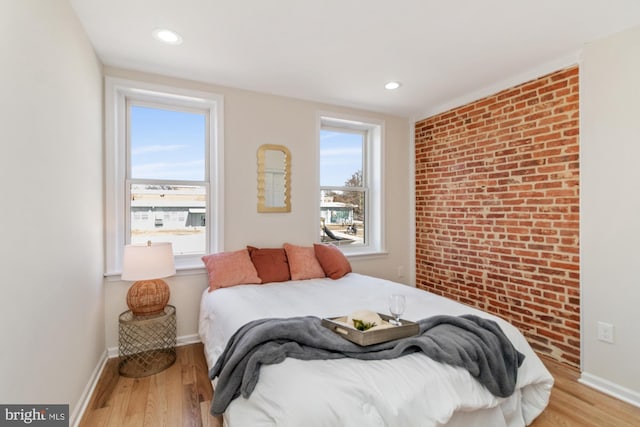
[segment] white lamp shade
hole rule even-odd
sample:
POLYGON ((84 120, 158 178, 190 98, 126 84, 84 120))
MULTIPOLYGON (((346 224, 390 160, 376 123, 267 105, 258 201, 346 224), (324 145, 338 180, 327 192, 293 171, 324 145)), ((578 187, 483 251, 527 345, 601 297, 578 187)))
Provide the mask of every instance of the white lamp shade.
POLYGON ((134 281, 164 278, 175 274, 174 256, 171 243, 149 243, 145 245, 127 245, 124 249, 123 264, 121 280, 134 281))

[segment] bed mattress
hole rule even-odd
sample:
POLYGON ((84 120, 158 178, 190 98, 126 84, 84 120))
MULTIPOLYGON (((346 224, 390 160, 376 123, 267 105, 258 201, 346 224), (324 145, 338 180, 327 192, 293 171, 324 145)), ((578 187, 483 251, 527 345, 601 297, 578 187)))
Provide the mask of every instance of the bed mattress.
POLYGON ((233 333, 249 321, 262 318, 281 318, 311 315, 319 317, 339 317, 363 308, 388 314, 387 299, 393 293, 405 294, 407 303, 403 318, 414 321, 438 314, 456 315, 473 314, 496 321, 517 349, 526 356, 519 370, 516 391, 508 398, 495 397, 465 370, 435 362, 419 352, 396 359, 368 361, 349 359, 318 361, 305 361, 288 358, 283 363, 261 367, 259 382, 249 398, 239 397, 232 401, 223 416, 227 427, 258 426, 398 426, 409 427, 489 425, 493 427, 516 427, 530 424, 548 404, 553 378, 518 330, 507 322, 490 314, 410 286, 350 272, 340 280, 316 279, 257 285, 241 285, 203 293, 200 310, 199 329, 209 367, 213 366, 233 333))

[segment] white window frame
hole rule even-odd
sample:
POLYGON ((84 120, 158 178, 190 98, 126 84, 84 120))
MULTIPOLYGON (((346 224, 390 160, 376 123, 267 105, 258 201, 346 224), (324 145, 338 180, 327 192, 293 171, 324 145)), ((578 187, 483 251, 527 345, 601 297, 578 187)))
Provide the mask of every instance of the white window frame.
POLYGON ((365 216, 367 223, 365 230, 365 244, 356 246, 344 245, 337 246, 346 255, 351 256, 381 254, 385 252, 384 213, 384 164, 383 160, 384 146, 384 121, 380 120, 329 112, 319 112, 317 116, 317 165, 318 169, 317 178, 317 215, 316 228, 320 221, 320 189, 345 189, 341 187, 328 187, 320 185, 320 131, 324 129, 346 132, 356 132, 365 134, 363 152, 363 181, 364 187, 349 188, 349 190, 365 191, 365 216))
MULTIPOLYGON (((179 109, 194 109, 206 111, 209 132, 206 147, 206 154, 208 166, 205 176, 208 194, 207 207, 206 230, 207 254, 223 251, 224 233, 223 203, 224 199, 224 139, 223 123, 224 100, 222 95, 118 78, 106 77, 105 82, 105 183, 106 198, 105 239, 105 276, 117 275, 121 273, 123 251, 127 242, 128 214, 130 217, 127 184, 127 164, 128 146, 126 120, 128 112, 127 102, 169 105, 179 109)), ((176 270, 203 268, 201 255, 180 255, 175 257, 176 270)))

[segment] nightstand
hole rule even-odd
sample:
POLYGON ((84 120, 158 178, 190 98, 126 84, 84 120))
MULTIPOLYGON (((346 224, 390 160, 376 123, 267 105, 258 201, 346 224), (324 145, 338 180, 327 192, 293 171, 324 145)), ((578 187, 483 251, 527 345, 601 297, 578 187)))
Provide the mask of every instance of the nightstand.
POLYGON ((119 371, 121 375, 129 377, 143 377, 157 373, 171 366, 176 361, 176 310, 174 306, 166 305, 163 313, 149 316, 136 316, 129 310, 119 314, 119 354, 120 358, 119 371))

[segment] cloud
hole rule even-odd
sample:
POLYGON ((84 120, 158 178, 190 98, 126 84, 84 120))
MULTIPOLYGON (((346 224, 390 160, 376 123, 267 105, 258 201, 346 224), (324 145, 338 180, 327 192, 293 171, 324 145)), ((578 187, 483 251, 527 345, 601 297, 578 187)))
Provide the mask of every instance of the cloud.
POLYGON ((333 148, 321 149, 320 152, 321 157, 348 156, 356 156, 354 155, 360 156, 362 153, 362 149, 359 147, 344 147, 340 148, 333 148))
POLYGON ((132 176, 137 179, 156 179, 179 180, 195 180, 200 181, 204 180, 204 160, 194 160, 183 162, 173 162, 169 163, 163 162, 159 162, 136 165, 132 166, 132 176))
POLYGON ((138 147, 132 150, 132 154, 134 155, 152 153, 172 151, 177 151, 188 146, 181 144, 175 144, 173 145, 154 145, 144 146, 138 147))
POLYGON ((320 133, 321 140, 324 141, 335 138, 344 136, 344 133, 340 132, 323 130, 320 133))

